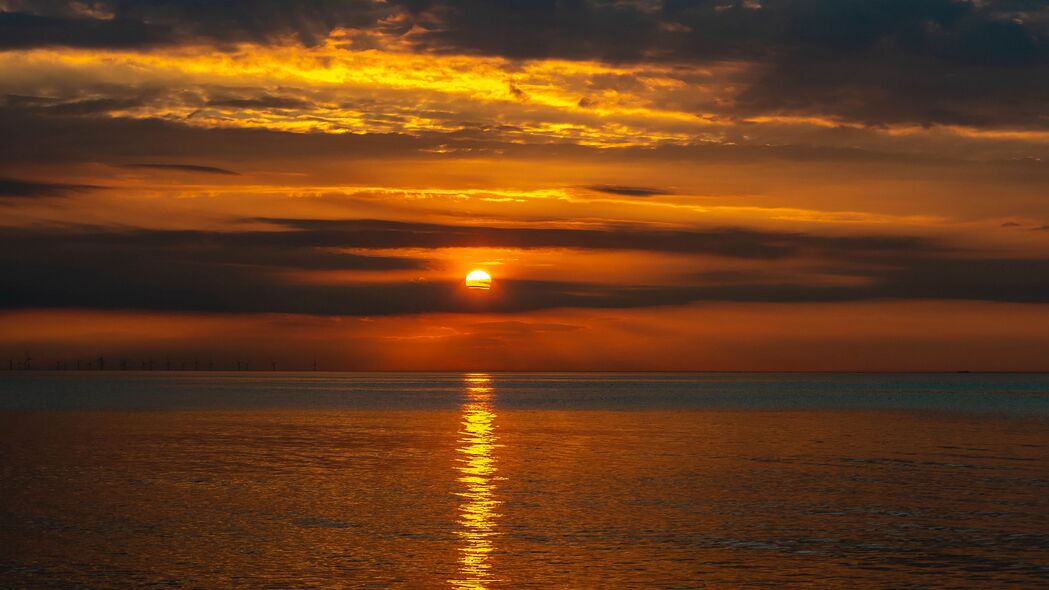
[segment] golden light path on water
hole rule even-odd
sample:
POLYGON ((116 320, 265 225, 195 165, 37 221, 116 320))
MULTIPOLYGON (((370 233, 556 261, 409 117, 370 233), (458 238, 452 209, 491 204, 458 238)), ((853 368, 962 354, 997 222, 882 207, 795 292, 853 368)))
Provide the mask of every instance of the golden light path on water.
POLYGON ((494 426, 495 413, 492 407, 493 390, 489 376, 482 374, 467 374, 464 379, 467 400, 462 409, 462 425, 457 451, 462 455, 457 460, 458 480, 464 488, 459 494, 463 499, 460 505, 457 534, 460 538, 458 579, 449 580, 456 589, 484 590, 497 578, 493 577, 491 556, 497 531, 497 508, 500 503, 495 497, 496 466, 493 451, 498 446, 494 426))

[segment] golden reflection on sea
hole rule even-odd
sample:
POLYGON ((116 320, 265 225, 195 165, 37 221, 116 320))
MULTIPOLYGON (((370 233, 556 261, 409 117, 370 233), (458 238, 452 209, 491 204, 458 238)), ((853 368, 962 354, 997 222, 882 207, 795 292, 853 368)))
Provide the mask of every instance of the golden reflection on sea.
POLYGON ((496 510, 500 502, 495 498, 496 464, 493 452, 497 445, 494 422, 496 416, 491 404, 494 392, 489 376, 482 374, 467 374, 464 379, 466 402, 462 407, 462 428, 459 433, 456 464, 461 490, 458 495, 462 497, 456 533, 460 539, 457 579, 449 580, 455 589, 484 590, 496 579, 492 571, 492 559, 499 515, 496 510))

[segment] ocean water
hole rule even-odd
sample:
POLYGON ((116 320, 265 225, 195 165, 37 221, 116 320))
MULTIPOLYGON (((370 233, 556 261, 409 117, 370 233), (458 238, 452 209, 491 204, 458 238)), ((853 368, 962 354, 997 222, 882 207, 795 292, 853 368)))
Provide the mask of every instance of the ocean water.
POLYGON ((387 374, 10 372, 0 376, 0 588, 1007 588, 1049 588, 1049 375, 619 374, 387 374))

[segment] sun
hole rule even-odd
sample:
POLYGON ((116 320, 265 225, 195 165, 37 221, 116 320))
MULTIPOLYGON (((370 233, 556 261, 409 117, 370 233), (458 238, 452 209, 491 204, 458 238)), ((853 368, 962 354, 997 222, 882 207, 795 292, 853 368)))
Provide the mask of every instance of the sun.
POLYGON ((473 270, 465 277, 465 284, 467 288, 475 290, 488 290, 491 288, 492 278, 488 273, 482 270, 473 270))

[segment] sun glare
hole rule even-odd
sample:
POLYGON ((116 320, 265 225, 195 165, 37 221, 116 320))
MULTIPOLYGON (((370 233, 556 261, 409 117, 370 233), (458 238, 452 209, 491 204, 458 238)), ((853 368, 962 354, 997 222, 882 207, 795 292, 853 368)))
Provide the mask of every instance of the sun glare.
POLYGON ((486 272, 482 270, 473 270, 465 277, 465 284, 467 288, 478 290, 490 290, 492 280, 490 275, 486 272))

